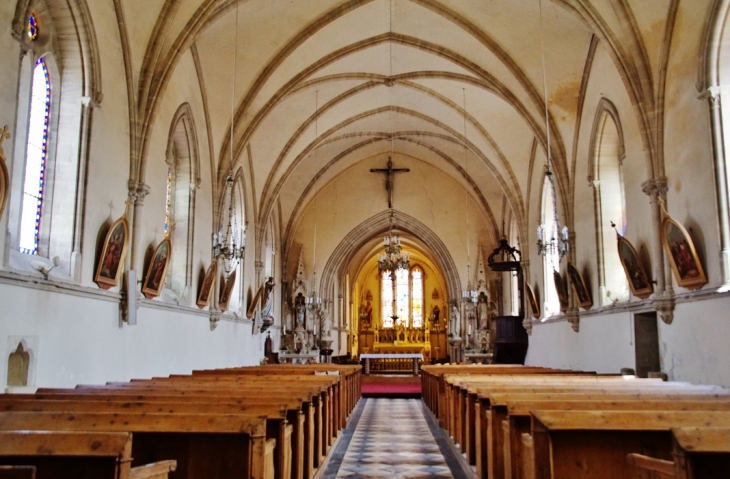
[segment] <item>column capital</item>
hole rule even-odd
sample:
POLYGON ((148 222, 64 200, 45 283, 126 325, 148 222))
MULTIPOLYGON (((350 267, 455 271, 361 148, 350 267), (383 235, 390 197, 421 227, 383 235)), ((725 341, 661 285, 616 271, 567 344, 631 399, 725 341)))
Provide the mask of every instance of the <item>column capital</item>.
POLYGON ((650 196, 651 200, 654 201, 660 197, 664 199, 666 198, 666 194, 668 189, 667 185, 667 181, 666 177, 662 177, 658 178, 651 178, 642 183, 642 190, 646 195, 650 196))
POLYGON ((138 206, 136 205, 142 206, 146 197, 150 191, 150 187, 143 182, 139 182, 132 180, 128 180, 128 196, 131 201, 133 205, 138 206))

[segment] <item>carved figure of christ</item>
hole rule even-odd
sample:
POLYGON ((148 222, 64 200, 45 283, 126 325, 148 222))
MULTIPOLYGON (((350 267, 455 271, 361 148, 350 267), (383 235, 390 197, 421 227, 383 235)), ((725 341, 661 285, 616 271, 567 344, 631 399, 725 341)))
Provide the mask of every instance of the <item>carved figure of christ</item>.
POLYGON ((385 188, 387 192, 388 202, 388 208, 392 209, 392 204, 394 184, 394 179, 395 173, 408 172, 411 170, 407 168, 393 168, 393 164, 391 158, 389 157, 386 169, 370 169, 370 172, 379 173, 383 173, 386 177, 386 181, 385 188))

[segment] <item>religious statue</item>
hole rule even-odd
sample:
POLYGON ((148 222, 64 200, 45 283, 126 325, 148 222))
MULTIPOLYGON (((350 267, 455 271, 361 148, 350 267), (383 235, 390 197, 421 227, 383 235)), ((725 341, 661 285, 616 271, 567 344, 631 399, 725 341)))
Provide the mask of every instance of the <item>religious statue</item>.
POLYGON ((322 324, 322 328, 320 338, 329 338, 331 332, 332 326, 332 322, 328 313, 324 310, 319 310, 319 316, 320 324, 322 324))
POLYGON ((262 300, 263 307, 261 311, 261 316, 262 320, 266 322, 270 321, 274 322, 273 311, 273 307, 274 299, 273 290, 275 286, 273 277, 268 277, 266 282, 264 285, 264 294, 262 300))
POLYGON ((366 305, 361 307, 362 311, 360 315, 361 325, 361 330, 369 330, 370 326, 372 322, 372 306, 370 300, 368 300, 366 305))
POLYGON ((460 337, 460 314, 456 305, 452 305, 450 323, 450 333, 455 337, 460 337))
POLYGON ((440 309, 438 305, 434 305, 432 309, 432 324, 434 328, 439 329, 439 323, 440 309))
POLYGON ((294 301, 295 317, 295 323, 294 328, 298 330, 304 329, 306 316, 306 299, 300 291, 297 295, 294 301))
POLYGON ((487 330, 489 327, 489 318, 488 303, 488 299, 485 293, 481 292, 478 298, 477 308, 478 324, 478 328, 481 330, 487 330))

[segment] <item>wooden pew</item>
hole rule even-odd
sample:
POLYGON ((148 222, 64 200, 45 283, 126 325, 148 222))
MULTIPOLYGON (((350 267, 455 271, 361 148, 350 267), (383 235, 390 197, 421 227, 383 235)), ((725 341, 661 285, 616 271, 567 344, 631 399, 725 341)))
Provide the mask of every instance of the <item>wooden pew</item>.
POLYGON ((138 466, 131 469, 131 479, 167 479, 170 472, 174 472, 176 470, 177 462, 172 460, 167 460, 141 466, 138 466))
MULTIPOLYGON (((605 393, 617 388, 628 390, 639 388, 666 390, 679 387, 676 383, 668 383, 658 380, 636 380, 628 381, 620 377, 544 375, 483 376, 452 376, 445 379, 451 388, 468 390, 469 395, 460 395, 453 403, 451 412, 454 417, 451 421, 454 425, 454 437, 462 441, 462 446, 472 464, 476 464, 478 475, 482 477, 502 477, 503 466, 502 461, 502 421, 494 421, 489 428, 483 412, 489 409, 489 394, 497 391, 528 392, 532 393, 547 390, 558 392, 572 392, 578 387, 601 390, 605 393), (465 402, 466 397, 475 397, 474 401, 465 402)), ((719 390, 715 387, 693 387, 703 392, 719 390)))
POLYGON ((672 429, 683 427, 730 427, 730 412, 686 411, 533 411, 532 434, 523 434, 523 438, 531 436, 533 441, 522 442, 528 451, 524 456, 527 462, 523 467, 523 474, 526 479, 539 479, 573 477, 588 479, 619 478, 639 478, 645 476, 644 471, 627 463, 626 456, 633 452, 664 460, 672 460, 672 429))
POLYGON ((35 477, 39 479, 74 478, 83 479, 131 479, 132 443, 132 434, 124 432, 96 432, 4 431, 0 431, 0 463, 5 469, 1 477, 35 477), (28 475, 28 465, 32 467, 34 476, 28 475), (9 468, 16 466, 15 471, 9 468))
POLYGON ((42 412, 0 412, 0 431, 57 431, 126 432, 134 434, 132 448, 133 466, 164 460, 174 459, 178 461, 178 477, 189 479, 224 479, 232 477, 240 477, 256 479, 272 479, 274 475, 273 451, 275 439, 266 439, 266 416, 245 415, 133 413, 92 413, 86 412, 64 413, 42 412))
MULTIPOLYGON (((730 396, 720 400, 696 400, 696 397, 675 395, 668 397, 664 395, 647 395, 639 399, 621 397, 621 395, 597 396, 585 395, 582 399, 566 400, 544 400, 534 399, 514 401, 510 399, 509 395, 491 396, 491 416, 487 416, 488 421, 494 421, 496 427, 503 427, 502 446, 496 445, 496 454, 502 453, 505 479, 522 479, 521 465, 523 461, 521 443, 522 433, 530 433, 531 410, 630 410, 663 411, 673 410, 678 411, 730 411, 730 396)), ((491 424, 487 429, 492 429, 491 424)))
POLYGON ((173 386, 144 387, 106 386, 98 386, 78 387, 74 389, 61 389, 41 388, 36 395, 44 397, 53 397, 61 395, 79 395, 102 396, 106 399, 123 400, 136 399, 140 400, 147 396, 159 396, 164 394, 168 401, 176 402, 185 398, 190 401, 199 402, 199 397, 206 397, 205 401, 212 397, 218 397, 218 401, 243 403, 254 400, 270 400, 275 401, 279 398, 311 394, 311 399, 314 412, 313 419, 309 424, 314 428, 314 441, 312 447, 312 452, 314 467, 319 467, 328 449, 326 439, 327 426, 329 422, 326 406, 327 388, 268 386, 260 384, 256 385, 245 385, 209 386, 211 387, 197 386, 193 389, 173 386))
MULTIPOLYGON (((23 411, 69 413, 76 412, 94 412, 112 414, 118 412, 183 414, 232 414, 243 413, 251 415, 264 415, 267 419, 267 437, 276 439, 277 443, 274 451, 275 465, 275 477, 282 477, 286 479, 304 477, 304 417, 301 407, 301 402, 281 403, 248 403, 244 405, 237 405, 221 403, 186 403, 143 401, 94 401, 94 395, 88 400, 80 400, 74 397, 54 400, 15 398, 11 395, 0 395, 0 411, 23 411)), ((310 467, 309 474, 313 474, 313 468, 310 467)))
POLYGON ((326 454, 340 430, 337 426, 341 421, 337 416, 339 409, 333 406, 340 403, 339 377, 329 376, 286 376, 289 380, 285 387, 278 384, 272 384, 272 377, 228 376, 212 377, 205 380, 189 377, 182 377, 147 380, 139 380, 128 383, 109 383, 103 386, 98 385, 78 386, 77 389, 128 390, 161 390, 159 389, 186 391, 198 391, 216 389, 257 392, 279 390, 283 392, 308 392, 321 394, 323 411, 321 429, 317 429, 318 433, 322 435, 321 456, 326 454))
MULTIPOLYGON (((477 389, 479 400, 475 406, 475 449, 481 451, 481 455, 477 455, 478 467, 481 477, 502 478, 505 470, 504 457, 504 430, 502 426, 504 415, 493 418, 490 399, 493 394, 501 393, 536 394, 550 393, 556 395, 581 391, 586 394, 594 394, 607 398, 611 396, 640 397, 654 393, 664 398, 669 394, 701 395, 718 393, 723 392, 714 388, 694 387, 683 386, 679 387, 670 385, 665 387, 654 385, 644 387, 637 383, 633 383, 629 385, 613 384, 581 384, 574 382, 568 385, 561 383, 526 386, 505 385, 500 387, 494 386, 487 389, 477 389)), ((500 413, 498 408, 495 413, 500 413)))
POLYGON ((286 397, 293 395, 312 394, 315 405, 315 415, 314 432, 315 436, 314 451, 314 458, 315 466, 319 466, 333 442, 333 410, 331 406, 333 402, 331 385, 336 382, 336 378, 307 376, 308 385, 300 383, 283 386, 278 384, 272 384, 270 379, 265 379, 244 382, 238 381, 197 381, 191 379, 110 384, 103 386, 80 386, 72 391, 82 391, 87 394, 95 394, 99 391, 103 392, 148 392, 153 391, 173 395, 187 396, 210 395, 214 393, 226 395, 241 395, 251 399, 259 399, 286 397))
MULTIPOLYGON (((115 390, 94 389, 90 390, 78 389, 62 390, 52 393, 45 393, 22 397, 26 399, 64 401, 69 403, 90 402, 104 402, 108 404, 121 405, 120 411, 224 413, 233 414, 243 412, 251 414, 264 414, 269 422, 275 422, 278 426, 267 425, 267 436, 280 438, 275 451, 277 477, 286 476, 286 471, 291 470, 293 479, 312 477, 320 463, 321 442, 316 434, 316 421, 321 419, 321 402, 311 396, 278 396, 261 392, 228 396, 230 391, 221 392, 209 391, 205 396, 185 395, 169 390, 147 390, 142 394, 129 394, 129 390, 121 394, 114 394, 115 390), (173 410, 169 405, 173 403, 181 405, 173 410), (294 426, 293 431, 288 430, 287 422, 294 426), (283 404, 287 409, 281 410, 278 406, 283 404), (146 405, 143 409, 137 405, 141 403, 146 405), (263 401, 269 401, 267 405, 261 406, 263 401)), ((81 406, 79 410, 87 410, 89 406, 81 406)))
POLYGON ((683 427, 672 429, 673 440, 673 451, 675 470, 675 478, 680 479, 696 479, 712 477, 727 477, 730 470, 730 428, 724 427, 683 427))

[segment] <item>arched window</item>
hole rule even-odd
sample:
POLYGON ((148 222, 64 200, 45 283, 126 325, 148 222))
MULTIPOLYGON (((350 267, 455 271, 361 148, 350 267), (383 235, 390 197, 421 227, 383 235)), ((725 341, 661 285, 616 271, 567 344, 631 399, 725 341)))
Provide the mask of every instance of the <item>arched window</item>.
POLYGON ((395 276, 395 286, 389 271, 384 271, 381 275, 381 308, 383 328, 390 328, 397 326, 413 327, 418 328, 423 327, 424 289, 424 273, 422 267, 416 266, 410 270, 404 269, 397 269, 395 276), (393 319, 394 302, 397 319, 394 325, 393 319))
POLYGON ((196 186, 198 182, 198 146, 194 123, 190 107, 186 102, 176 112, 169 132, 166 159, 167 166, 165 216, 164 230, 171 238, 173 252, 166 280, 166 287, 174 292, 179 297, 192 301, 190 292, 193 288, 193 250, 196 186))
POLYGON ((597 244, 599 271, 599 284, 601 304, 610 304, 629 299, 628 283, 619 259, 616 241, 616 234, 610 223, 614 223, 620 233, 624 233, 626 222, 624 191, 621 167, 623 152, 623 145, 620 130, 617 124, 618 117, 613 106, 606 102, 602 102, 597 115, 593 133, 594 155, 593 181, 597 226, 597 244))
POLYGON ((381 317, 383 328, 393 328, 393 284, 390 272, 384 270, 381 274, 381 317))
POLYGON ((411 271, 411 312, 412 326, 415 328, 421 328, 423 325, 423 299, 424 295, 423 278, 423 270, 419 267, 414 267, 411 271))
POLYGON ((45 180, 51 100, 51 85, 49 72, 44 59, 40 58, 36 61, 32 81, 29 126, 26 147, 26 161, 23 185, 23 193, 20 219, 19 242, 19 248, 21 252, 34 255, 38 253, 45 180))
MULTIPOLYGON (((37 274, 37 264, 42 263, 53 267, 51 278, 63 277, 81 283, 84 263, 82 252, 86 228, 84 213, 87 202, 87 165, 93 165, 105 159, 90 154, 93 111, 101 102, 101 66, 90 13, 84 2, 53 2, 49 0, 17 0, 13 25, 24 25, 23 35, 13 35, 20 45, 18 77, 15 143, 11 181, 11 194, 8 200, 7 221, 10 240, 7 262, 12 269, 37 274)), ((93 256, 93 249, 86 249, 93 256)))
MULTIPOLYGON (((544 317, 546 318, 560 313, 560 305, 554 279, 554 271, 558 271, 560 257, 557 250, 552 251, 548 251, 543 254, 544 288, 544 317)), ((546 175, 543 186, 542 201, 542 216, 543 234, 545 238, 558 238, 558 226, 555 220, 556 216, 555 207, 553 200, 555 196, 554 191, 554 187, 548 176, 546 175)))

